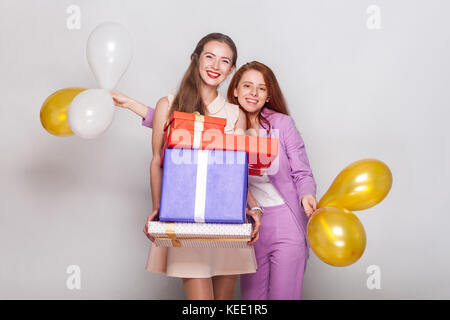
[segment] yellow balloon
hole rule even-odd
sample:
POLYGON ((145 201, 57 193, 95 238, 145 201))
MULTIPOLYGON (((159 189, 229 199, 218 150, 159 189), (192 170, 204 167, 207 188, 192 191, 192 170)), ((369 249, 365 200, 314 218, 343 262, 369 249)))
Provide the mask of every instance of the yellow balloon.
POLYGON ((40 115, 41 124, 48 132, 54 135, 63 137, 72 135, 74 134, 70 128, 67 119, 67 112, 70 104, 74 97, 86 89, 84 88, 73 87, 71 88, 61 89, 52 94, 46 99, 41 108, 40 115))
POLYGON ((346 209, 352 211, 356 211, 369 208, 377 204, 383 200, 390 191, 392 184, 392 174, 388 166, 381 161, 374 159, 364 159, 355 162, 346 167, 334 180, 332 184, 328 190, 318 203, 318 208, 327 207, 336 207, 346 209))
POLYGON ((311 247, 314 252, 321 260, 330 265, 340 267, 351 265, 357 261, 363 254, 366 246, 366 234, 363 226, 355 214, 347 210, 330 207, 325 207, 317 210, 311 217, 307 226, 307 234, 311 247))

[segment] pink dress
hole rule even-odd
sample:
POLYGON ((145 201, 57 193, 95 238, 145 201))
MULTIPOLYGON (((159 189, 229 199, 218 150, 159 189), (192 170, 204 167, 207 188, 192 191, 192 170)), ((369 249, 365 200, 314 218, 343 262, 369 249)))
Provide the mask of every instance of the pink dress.
MULTIPOLYGON (((218 275, 227 275, 253 273, 257 271, 257 264, 253 247, 245 248, 177 248, 157 247, 152 243, 150 249, 146 269, 148 272, 162 273, 168 276, 186 278, 209 278, 218 275)), ((211 104, 207 106, 208 115, 216 117, 227 118, 227 123, 225 129, 225 133, 234 134, 234 127, 239 115, 239 107, 229 103, 219 94, 211 104)), ((169 105, 173 103, 174 95, 168 95, 169 105)))

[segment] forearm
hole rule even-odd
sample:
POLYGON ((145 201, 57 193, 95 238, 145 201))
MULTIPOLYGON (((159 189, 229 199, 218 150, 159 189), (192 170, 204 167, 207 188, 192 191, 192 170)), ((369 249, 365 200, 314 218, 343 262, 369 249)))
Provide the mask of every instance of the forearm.
POLYGON ((150 181, 152 196, 153 210, 159 209, 160 205, 161 190, 162 180, 162 169, 160 166, 160 157, 158 156, 153 156, 150 166, 150 181))
POLYGON ((248 208, 258 207, 259 205, 256 200, 252 194, 250 190, 248 190, 247 203, 248 208))
POLYGON ((148 108, 147 106, 137 101, 134 101, 136 102, 130 104, 127 108, 143 118, 145 118, 147 114, 148 108))

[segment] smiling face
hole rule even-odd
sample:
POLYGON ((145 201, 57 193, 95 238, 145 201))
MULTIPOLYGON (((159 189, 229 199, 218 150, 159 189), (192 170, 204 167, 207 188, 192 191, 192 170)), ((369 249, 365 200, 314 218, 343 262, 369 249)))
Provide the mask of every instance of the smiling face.
POLYGON ((251 69, 244 72, 238 84, 237 88, 234 89, 234 96, 237 97, 239 103, 242 108, 249 114, 257 114, 269 100, 267 87, 262 73, 253 69, 251 69))
POLYGON ((199 58, 199 72, 203 81, 206 85, 218 87, 234 70, 233 61, 233 52, 229 45, 223 42, 212 40, 205 44, 199 58))

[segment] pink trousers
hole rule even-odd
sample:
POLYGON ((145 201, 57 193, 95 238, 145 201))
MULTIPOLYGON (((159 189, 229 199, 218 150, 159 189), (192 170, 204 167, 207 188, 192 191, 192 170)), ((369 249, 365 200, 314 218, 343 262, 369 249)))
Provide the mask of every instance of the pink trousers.
POLYGON ((287 204, 270 207, 265 207, 260 230, 260 237, 254 246, 258 267, 256 273, 244 274, 240 276, 240 281, 241 297, 246 300, 277 300, 281 299, 292 300, 301 299, 303 278, 309 254, 304 233, 297 226, 287 204))

